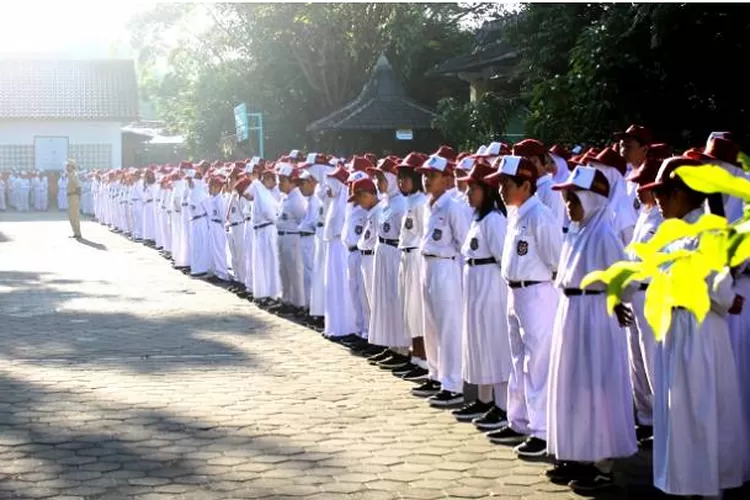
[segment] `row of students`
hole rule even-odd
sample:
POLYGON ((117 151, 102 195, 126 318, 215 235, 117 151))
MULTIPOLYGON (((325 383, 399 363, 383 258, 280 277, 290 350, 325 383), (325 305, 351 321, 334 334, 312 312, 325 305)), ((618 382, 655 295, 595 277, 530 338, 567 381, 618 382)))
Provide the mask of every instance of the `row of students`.
MULTIPOLYGON (((559 147, 549 150, 531 138, 510 147, 497 143, 460 158, 451 147, 442 147, 431 156, 413 153, 402 159, 388 156, 375 163, 357 155, 348 162, 314 153, 304 157, 295 151, 273 163, 257 159, 228 166, 184 165, 174 171, 163 170, 157 192, 155 175, 140 188, 161 199, 179 199, 191 208, 189 219, 165 219, 170 230, 190 228, 171 249, 177 267, 183 267, 182 253, 193 275, 207 273, 227 281, 231 267, 237 292, 279 312, 323 317, 323 335, 368 358, 369 362, 421 384, 411 391, 438 408, 465 403, 452 413, 460 420, 472 422, 495 443, 512 444, 518 456, 553 455, 558 461, 547 477, 583 492, 611 486, 613 460, 636 453, 639 438, 647 443, 653 427, 655 485, 675 495, 712 495, 750 479, 746 465, 749 413, 748 376, 737 376, 748 364, 748 316, 737 291, 750 277, 741 269, 712 277, 712 312, 702 326, 687 312, 676 308, 667 340, 657 345, 643 315, 646 282, 630 288, 615 317, 608 316, 603 285, 580 289, 582 277, 628 257, 625 245, 649 240, 664 217, 694 221, 707 201, 669 174, 677 167, 713 162, 739 175, 736 144, 725 134, 712 134, 705 148, 671 158, 663 145, 652 145, 645 128, 636 126, 617 136, 619 151, 609 147, 572 157, 559 147), (478 386, 478 400, 463 401, 464 381, 478 386), (204 263, 200 256, 211 254, 213 263, 204 263)), ((736 214, 736 200, 726 197, 719 202, 723 212, 736 214)), ((118 193, 116 172, 103 191, 118 193)), ((695 246, 694 240, 671 245, 668 251, 695 246)), ((127 229, 128 215, 113 218, 127 229)), ((118 205, 100 212, 111 217, 118 205)))

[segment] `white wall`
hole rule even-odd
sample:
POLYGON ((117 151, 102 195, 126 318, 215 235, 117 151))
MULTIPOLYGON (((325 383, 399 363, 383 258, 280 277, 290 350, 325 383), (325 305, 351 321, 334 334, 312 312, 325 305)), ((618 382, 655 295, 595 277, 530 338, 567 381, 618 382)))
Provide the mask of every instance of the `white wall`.
POLYGON ((34 136, 60 136, 69 138, 69 146, 77 144, 112 144, 112 159, 111 163, 113 168, 120 168, 122 160, 122 139, 121 130, 122 124, 117 122, 88 122, 39 120, 41 121, 0 121, 0 145, 34 145, 34 136))

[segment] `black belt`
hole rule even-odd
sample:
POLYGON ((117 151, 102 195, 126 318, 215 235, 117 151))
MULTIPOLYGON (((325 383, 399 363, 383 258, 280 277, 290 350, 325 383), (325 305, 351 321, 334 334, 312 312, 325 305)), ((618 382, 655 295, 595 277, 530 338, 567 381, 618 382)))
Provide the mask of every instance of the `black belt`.
POLYGON ((358 250, 358 248, 355 244, 355 246, 352 246, 348 247, 349 252, 353 252, 358 250))
POLYGON ((149 203, 153 202, 153 199, 148 199, 150 200, 146 200, 145 203, 149 203))
POLYGON ((508 283, 509 287, 513 289, 522 288, 535 285, 542 283, 544 282, 542 281, 511 281, 509 282, 508 283))
POLYGON ((222 222, 221 220, 215 219, 211 219, 211 222, 217 223, 221 224, 222 222))
POLYGON ((291 235, 299 235, 300 233, 296 231, 278 231, 278 235, 280 236, 291 235))
POLYGON ((230 223, 229 225, 230 227, 234 227, 244 223, 246 221, 242 220, 244 221, 230 223))
POLYGON ((324 223, 318 222, 316 225, 316 227, 324 227, 324 223))
POLYGON ((493 257, 489 257, 487 258, 466 259, 465 262, 470 267, 482 265, 487 265, 496 263, 498 261, 493 257))
POLYGON ((300 237, 307 237, 312 236, 316 233, 303 232, 301 232, 299 233, 300 237))
POLYGON ((257 225, 256 225, 252 228, 255 230, 261 229, 275 224, 272 222, 267 222, 265 223, 257 225))
POLYGON ((207 216, 207 214, 201 214, 203 215, 193 216, 191 219, 191 221, 195 221, 196 220, 207 216))
POLYGON ((251 217, 247 217, 243 220, 248 221, 249 221, 253 218, 251 217))
POLYGON ((407 248, 402 248, 401 251, 405 253, 409 253, 418 249, 418 247, 405 247, 407 248))
POLYGON ((394 247, 398 247, 399 240, 397 239, 388 239, 381 237, 378 238, 378 239, 380 243, 386 244, 394 247))
POLYGON ((567 297, 573 296, 594 295, 601 295, 606 292, 602 290, 588 290, 573 288, 566 288, 562 290, 567 297))
POLYGON ((374 250, 360 250, 361 254, 367 256, 372 255, 374 254, 374 250))
POLYGON ((184 206, 182 207, 188 206, 188 203, 182 203, 181 206, 184 206))
POLYGON ((434 258, 439 259, 454 260, 455 258, 455 256, 448 257, 440 256, 432 254, 424 254, 422 255, 426 258, 434 258))

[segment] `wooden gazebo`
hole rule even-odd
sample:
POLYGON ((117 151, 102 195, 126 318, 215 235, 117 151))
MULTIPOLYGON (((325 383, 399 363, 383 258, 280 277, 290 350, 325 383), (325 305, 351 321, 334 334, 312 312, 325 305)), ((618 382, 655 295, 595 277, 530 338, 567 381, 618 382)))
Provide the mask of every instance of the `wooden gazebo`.
POLYGON ((358 97, 343 107, 312 123, 307 128, 308 132, 315 133, 320 149, 345 154, 366 151, 371 151, 377 154, 404 154, 413 150, 433 150, 439 142, 439 133, 432 129, 432 122, 436 115, 434 111, 407 97, 388 60, 384 55, 380 54, 370 79, 363 88, 358 97))

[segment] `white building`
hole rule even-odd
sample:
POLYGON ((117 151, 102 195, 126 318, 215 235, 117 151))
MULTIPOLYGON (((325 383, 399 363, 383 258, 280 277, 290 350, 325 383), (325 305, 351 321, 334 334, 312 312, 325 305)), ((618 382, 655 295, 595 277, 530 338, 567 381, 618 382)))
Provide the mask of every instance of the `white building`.
POLYGON ((118 168, 122 166, 122 127, 138 118, 139 101, 134 61, 127 60, 0 59, 0 170, 11 169, 61 170, 66 160, 73 157, 82 168, 118 168))

